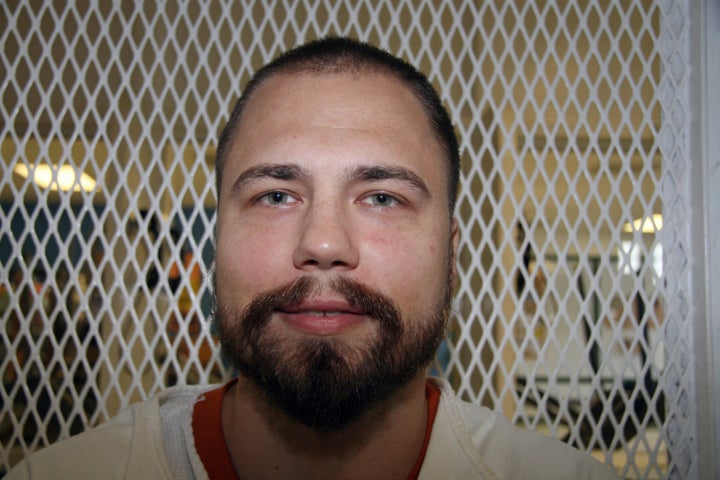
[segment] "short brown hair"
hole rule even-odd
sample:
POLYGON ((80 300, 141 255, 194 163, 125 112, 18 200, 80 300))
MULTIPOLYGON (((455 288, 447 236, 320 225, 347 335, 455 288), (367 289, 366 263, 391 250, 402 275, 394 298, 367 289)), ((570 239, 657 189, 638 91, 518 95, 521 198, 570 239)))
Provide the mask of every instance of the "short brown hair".
POLYGON ((219 138, 216 159, 216 184, 218 199, 220 195, 224 161, 235 139, 244 109, 256 90, 271 76, 281 73, 344 73, 381 72, 392 76, 403 82, 415 95, 421 103, 436 137, 445 154, 447 165, 447 183, 450 214, 454 209, 458 189, 460 163, 457 139, 450 118, 437 93, 424 74, 405 61, 387 52, 369 44, 345 37, 326 37, 297 47, 284 53, 257 71, 245 88, 219 138))

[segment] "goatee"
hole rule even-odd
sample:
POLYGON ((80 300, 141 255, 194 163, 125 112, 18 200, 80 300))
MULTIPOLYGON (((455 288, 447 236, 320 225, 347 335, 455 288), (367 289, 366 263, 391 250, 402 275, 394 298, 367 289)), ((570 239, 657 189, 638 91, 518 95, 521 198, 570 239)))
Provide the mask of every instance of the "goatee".
POLYGON ((307 276, 256 296, 242 312, 226 308, 218 298, 215 310, 223 353, 232 366, 255 384, 268 401, 291 419, 318 432, 339 431, 357 420, 372 407, 380 404, 419 375, 431 361, 444 335, 450 309, 450 287, 434 311, 428 313, 427 318, 403 319, 396 304, 384 295, 359 282, 340 276, 325 286, 313 277, 307 276), (352 343, 337 337, 310 337, 300 340, 269 330, 272 313, 284 306, 298 304, 319 290, 334 292, 344 297, 351 306, 361 308, 376 324, 376 331, 368 338, 352 343))

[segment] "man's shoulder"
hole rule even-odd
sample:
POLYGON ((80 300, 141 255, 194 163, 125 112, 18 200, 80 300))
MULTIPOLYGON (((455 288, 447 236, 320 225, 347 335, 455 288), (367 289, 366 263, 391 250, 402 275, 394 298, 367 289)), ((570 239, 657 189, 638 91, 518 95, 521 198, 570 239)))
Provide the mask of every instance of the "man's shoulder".
POLYGON ((92 478, 100 472, 107 478, 121 478, 124 468, 128 461, 133 435, 135 413, 139 406, 133 406, 108 422, 79 434, 50 445, 29 455, 11 470, 6 478, 10 480, 22 479, 79 478, 92 478))
POLYGON ((8 473, 7 480, 30 478, 36 479, 51 478, 97 478, 98 472, 103 472, 103 478, 125 478, 129 469, 135 468, 136 464, 143 463, 143 468, 151 468, 154 473, 152 478, 168 478, 164 460, 161 425, 161 407, 179 405, 189 401, 201 393, 205 387, 174 387, 154 396, 143 402, 134 404, 103 424, 61 441, 35 452, 27 457, 8 473))
POLYGON ((434 448, 442 455, 457 455, 467 464, 466 469, 476 471, 476 477, 469 475, 464 478, 616 478, 611 471, 590 456, 554 439, 533 431, 516 427, 501 414, 480 405, 461 400, 444 380, 432 379, 442 392, 438 416, 433 429, 433 437, 438 436, 434 448))

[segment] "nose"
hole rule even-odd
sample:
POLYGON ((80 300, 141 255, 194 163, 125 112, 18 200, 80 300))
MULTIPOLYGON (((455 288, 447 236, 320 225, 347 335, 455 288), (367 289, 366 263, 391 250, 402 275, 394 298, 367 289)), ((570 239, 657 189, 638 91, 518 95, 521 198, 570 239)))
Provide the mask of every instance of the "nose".
POLYGON ((330 204, 321 205, 313 204, 306 213, 295 251, 293 260, 296 268, 304 270, 350 270, 357 266, 359 258, 359 253, 349 225, 349 221, 345 212, 339 206, 330 204))

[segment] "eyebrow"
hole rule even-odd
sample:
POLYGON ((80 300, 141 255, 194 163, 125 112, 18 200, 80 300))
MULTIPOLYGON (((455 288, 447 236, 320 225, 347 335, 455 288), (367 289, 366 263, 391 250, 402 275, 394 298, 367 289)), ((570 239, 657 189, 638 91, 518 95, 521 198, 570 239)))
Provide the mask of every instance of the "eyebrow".
POLYGON ((251 167, 241 173, 233 183, 231 190, 231 196, 236 195, 245 187, 254 180, 265 178, 270 178, 289 181, 301 179, 306 179, 310 178, 310 174, 304 169, 296 164, 264 164, 251 167))
POLYGON ((415 173, 407 168, 394 166, 360 166, 353 169, 349 176, 350 181, 367 181, 371 182, 392 179, 400 180, 407 183, 421 194, 425 198, 431 198, 430 191, 426 183, 415 173))
MULTIPOLYGON (((363 181, 374 182, 391 179, 403 181, 419 192, 422 197, 427 198, 431 197, 430 191, 426 183, 415 173, 407 168, 395 166, 359 166, 352 169, 347 177, 350 182, 359 182, 363 181)), ((233 183, 230 195, 235 196, 254 180, 265 178, 270 178, 288 181, 299 180, 310 180, 311 174, 301 166, 292 164, 264 164, 251 167, 241 173, 233 183)))

